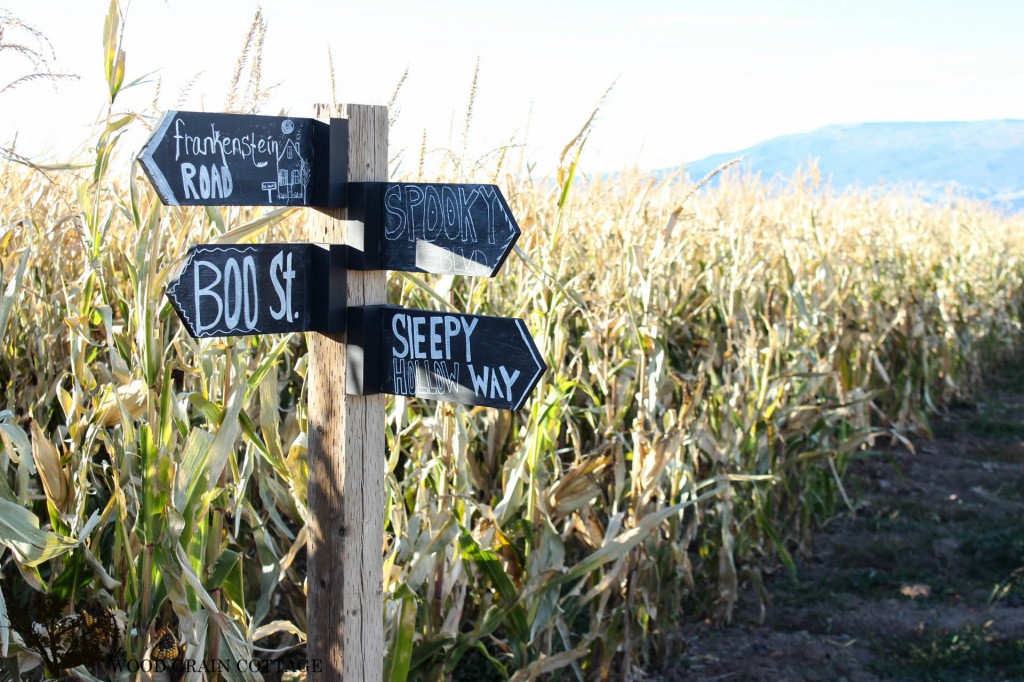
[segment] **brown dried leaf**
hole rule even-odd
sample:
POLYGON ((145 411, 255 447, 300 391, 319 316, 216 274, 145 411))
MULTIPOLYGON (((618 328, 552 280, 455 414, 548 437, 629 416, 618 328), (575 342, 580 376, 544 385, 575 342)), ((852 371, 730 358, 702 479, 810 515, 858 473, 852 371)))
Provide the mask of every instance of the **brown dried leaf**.
POLYGON ((34 419, 31 423, 32 456, 41 479, 46 497, 59 512, 66 512, 69 495, 69 489, 68 476, 61 464, 58 450, 45 435, 34 419))
POLYGON ((142 415, 146 408, 148 393, 148 387, 142 379, 136 379, 125 385, 119 387, 112 391, 107 390, 95 409, 95 420, 100 426, 109 427, 119 424, 121 420, 122 410, 134 421, 142 415))

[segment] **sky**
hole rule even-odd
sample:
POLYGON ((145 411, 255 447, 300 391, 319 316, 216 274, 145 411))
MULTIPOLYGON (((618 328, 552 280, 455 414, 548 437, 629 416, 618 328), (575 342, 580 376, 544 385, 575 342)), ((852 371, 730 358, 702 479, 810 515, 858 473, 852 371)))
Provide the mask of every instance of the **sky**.
MULTIPOLYGON (((331 98, 331 61, 338 101, 387 105, 404 72, 409 71, 397 97, 389 146, 405 166, 414 165, 425 134, 427 149, 462 150, 464 125, 475 65, 480 64, 467 144, 468 158, 479 158, 511 141, 537 172, 548 172, 610 87, 580 161, 590 172, 668 168, 712 154, 739 150, 766 139, 838 123, 1024 118, 1024 3, 1019 0, 785 0, 629 0, 517 0, 513 2, 382 0, 122 0, 127 82, 149 76, 118 99, 115 111, 224 110, 229 83, 257 7, 266 21, 261 78, 270 95, 258 113, 309 116, 313 104, 331 98)), ((102 56, 103 23, 109 4, 104 0, 8 0, 0 8, 42 32, 52 46, 52 70, 79 77, 54 83, 31 81, 3 91, 4 86, 32 70, 13 50, 0 50, 0 144, 8 145, 17 132, 17 151, 38 160, 64 160, 93 135, 91 125, 107 114, 102 56)))

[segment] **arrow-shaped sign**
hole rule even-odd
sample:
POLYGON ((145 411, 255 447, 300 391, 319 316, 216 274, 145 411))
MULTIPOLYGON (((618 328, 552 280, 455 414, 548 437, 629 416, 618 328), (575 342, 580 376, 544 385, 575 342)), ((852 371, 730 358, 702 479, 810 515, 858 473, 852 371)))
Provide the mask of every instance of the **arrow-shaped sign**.
POLYGON ((348 392, 355 394, 385 393, 516 410, 520 408, 547 368, 523 320, 516 319, 409 309, 396 306, 350 307, 348 326, 348 392))
POLYGON ((163 116, 138 158, 163 203, 170 205, 271 206, 343 206, 343 187, 347 170, 347 135, 342 128, 348 124, 346 119, 332 119, 331 124, 307 118, 170 111, 163 116))
POLYGON ((167 288, 167 294, 177 314, 194 338, 304 331, 334 332, 345 330, 345 271, 343 247, 304 243, 265 245, 196 245, 191 248, 179 275, 167 288))
POLYGON ((348 263, 352 269, 387 269, 403 271, 480 276, 495 276, 511 251, 521 231, 497 185, 479 184, 408 183, 349 183, 349 217, 363 222, 363 260, 348 263))

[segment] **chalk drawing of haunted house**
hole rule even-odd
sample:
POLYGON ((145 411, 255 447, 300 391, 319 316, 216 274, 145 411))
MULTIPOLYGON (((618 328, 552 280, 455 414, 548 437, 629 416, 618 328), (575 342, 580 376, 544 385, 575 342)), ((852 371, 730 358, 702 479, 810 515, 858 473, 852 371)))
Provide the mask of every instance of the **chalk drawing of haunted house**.
POLYGON ((307 187, 310 179, 311 171, 309 162, 301 157, 297 141, 288 138, 280 148, 277 157, 277 186, 278 198, 282 200, 289 200, 294 199, 305 203, 307 187))

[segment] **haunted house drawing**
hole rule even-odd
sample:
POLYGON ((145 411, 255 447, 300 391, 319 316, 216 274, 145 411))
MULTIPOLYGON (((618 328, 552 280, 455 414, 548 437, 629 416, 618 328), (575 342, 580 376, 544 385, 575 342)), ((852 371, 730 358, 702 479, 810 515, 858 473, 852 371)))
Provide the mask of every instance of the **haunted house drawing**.
POLYGON ((297 140, 287 139, 280 148, 277 157, 277 189, 278 199, 286 201, 291 200, 298 200, 303 204, 306 199, 306 193, 310 178, 311 170, 309 162, 301 156, 297 140))

